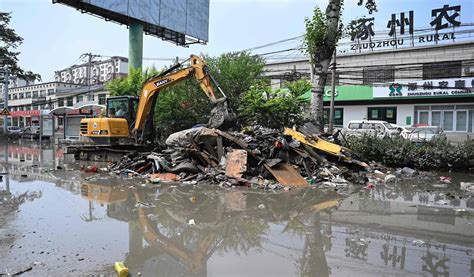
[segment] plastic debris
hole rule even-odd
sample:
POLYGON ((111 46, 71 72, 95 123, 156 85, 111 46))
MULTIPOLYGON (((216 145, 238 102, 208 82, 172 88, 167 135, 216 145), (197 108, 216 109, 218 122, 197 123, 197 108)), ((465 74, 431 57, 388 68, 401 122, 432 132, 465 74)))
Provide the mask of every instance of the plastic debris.
POLYGON ((114 268, 117 273, 119 277, 127 277, 129 273, 129 269, 125 266, 123 262, 116 262, 114 266, 114 268))
POLYGON ((397 177, 395 175, 391 174, 387 175, 386 175, 384 179, 384 182, 388 184, 388 183, 392 183, 396 182, 397 177))
POLYGON ((448 176, 440 176, 439 181, 440 179, 440 182, 448 184, 450 184, 452 180, 452 178, 448 176))

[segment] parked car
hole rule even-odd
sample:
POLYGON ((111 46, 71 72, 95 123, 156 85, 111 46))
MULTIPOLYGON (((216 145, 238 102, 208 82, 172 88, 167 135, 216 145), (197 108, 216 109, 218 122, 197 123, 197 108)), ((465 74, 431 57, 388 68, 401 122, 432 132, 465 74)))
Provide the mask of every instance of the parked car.
POLYGON ((21 136, 22 132, 22 128, 21 128, 17 126, 7 126, 7 135, 10 137, 16 137, 16 138, 21 136))
POLYGON ((439 139, 446 140, 446 134, 444 133, 442 128, 437 126, 422 126, 418 127, 414 127, 411 131, 407 136, 407 140, 408 139, 413 142, 426 142, 436 140, 434 139, 439 139))
POLYGON ((399 135, 399 131, 389 123, 385 121, 371 120, 353 120, 348 123, 347 127, 342 130, 342 134, 349 136, 359 136, 364 134, 368 134, 373 135, 380 137, 394 137, 399 135))
POLYGON ((40 133, 40 126, 32 125, 33 126, 28 126, 24 128, 22 134, 20 135, 24 138, 38 138, 40 133))

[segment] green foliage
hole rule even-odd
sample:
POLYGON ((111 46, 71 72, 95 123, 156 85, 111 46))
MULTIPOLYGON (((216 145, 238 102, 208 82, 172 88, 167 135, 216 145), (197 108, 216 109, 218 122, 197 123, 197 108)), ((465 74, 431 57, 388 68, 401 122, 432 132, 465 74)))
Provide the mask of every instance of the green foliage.
POLYGON ((328 22, 325 14, 317 7, 314 9, 313 18, 305 18, 306 33, 304 35, 303 43, 305 47, 304 48, 306 53, 312 57, 316 54, 319 49, 326 44, 326 36, 328 29, 328 22))
POLYGON ((368 135, 360 137, 348 137, 345 145, 355 152, 361 155, 362 159, 380 161, 389 166, 401 167, 406 166, 427 170, 444 170, 453 168, 455 170, 465 170, 474 167, 474 141, 468 141, 458 144, 454 144, 444 140, 437 140, 419 145, 402 138, 381 138, 368 135))
MULTIPOLYGON (((187 128, 191 127, 195 124, 207 122, 212 108, 208 99, 201 89, 197 81, 193 79, 189 79, 167 88, 160 92, 155 109, 155 124, 159 131, 160 139, 165 138, 171 133, 187 128)), ((257 56, 253 56, 245 52, 237 52, 223 54, 217 57, 202 56, 206 63, 213 77, 217 81, 235 109, 239 104, 242 93, 249 90, 251 86, 256 85, 262 73, 265 64, 263 59, 257 56)), ((144 70, 144 72, 140 69, 132 69, 127 77, 110 81, 106 86, 113 96, 128 95, 140 95, 140 92, 146 80, 158 73, 155 68, 144 70)), ((220 93, 216 90, 217 97, 220 97, 220 93)))
POLYGON ((129 73, 127 77, 120 78, 109 81, 106 85, 106 89, 111 92, 111 95, 115 96, 119 96, 130 95, 139 96, 142 88, 146 80, 155 75, 159 73, 153 66, 152 68, 148 68, 144 71, 141 70, 141 68, 136 69, 132 68, 129 73))
POLYGON ((155 109, 155 122, 159 132, 160 139, 164 139, 170 134, 177 131, 192 127, 194 125, 200 123, 206 123, 210 114, 212 108, 208 98, 202 91, 197 81, 193 79, 189 79, 185 81, 165 89, 161 92, 158 98, 155 109))
POLYGON ((19 61, 18 56, 21 53, 16 51, 19 45, 23 42, 23 38, 16 34, 15 30, 8 26, 10 22, 11 18, 10 13, 0 11, 0 59, 1 65, 8 65, 11 75, 27 81, 32 81, 36 80, 41 81, 41 76, 30 71, 26 71, 18 66, 19 61))
MULTIPOLYGON (((376 1, 374 0, 366 0, 365 2, 365 6, 369 13, 370 14, 371 14, 378 11, 377 8, 376 1)), ((360 6, 362 6, 364 2, 364 0, 358 0, 358 3, 356 3, 360 6)))
POLYGON ((265 62, 263 58, 253 55, 247 52, 229 52, 216 57, 212 57, 205 55, 202 55, 212 75, 220 85, 227 97, 231 100, 231 104, 236 108, 239 104, 240 96, 251 88, 249 87, 256 85, 258 80, 263 72, 265 62))
POLYGON ((281 89, 273 90, 270 86, 262 85, 252 86, 243 96, 238 110, 240 116, 246 124, 250 124, 257 123, 269 127, 279 128, 283 126, 291 126, 295 124, 301 124, 304 119, 304 107, 309 101, 300 97, 304 93, 311 88, 311 84, 305 80, 301 80, 289 84, 287 91, 281 89))

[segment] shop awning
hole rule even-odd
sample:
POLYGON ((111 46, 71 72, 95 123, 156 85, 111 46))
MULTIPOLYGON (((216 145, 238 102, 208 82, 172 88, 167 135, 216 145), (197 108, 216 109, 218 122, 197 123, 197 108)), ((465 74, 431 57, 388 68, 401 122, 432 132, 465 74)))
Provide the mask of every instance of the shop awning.
POLYGON ((94 102, 90 101, 82 101, 77 103, 72 107, 79 109, 91 109, 95 110, 104 109, 107 107, 104 105, 100 105, 94 102))
POLYGON ((73 114, 77 114, 79 111, 79 109, 73 107, 63 106, 64 107, 60 107, 52 109, 49 113, 49 114, 56 115, 73 114))
POLYGON ((95 113, 96 114, 100 113, 102 110, 106 108, 104 105, 100 105, 96 103, 87 101, 82 101, 72 106, 65 106, 56 108, 50 111, 49 114, 56 115, 71 115, 90 114, 91 111, 95 113))

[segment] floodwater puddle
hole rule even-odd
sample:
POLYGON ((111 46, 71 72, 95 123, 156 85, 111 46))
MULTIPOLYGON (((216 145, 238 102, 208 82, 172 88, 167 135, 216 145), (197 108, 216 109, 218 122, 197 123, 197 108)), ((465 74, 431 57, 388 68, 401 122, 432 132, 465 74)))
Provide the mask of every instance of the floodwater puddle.
MULTIPOLYGON (((0 213, 0 273, 12 273, 31 268, 24 276, 71 275, 115 276, 113 266, 116 261, 123 261, 133 276, 212 276, 367 276, 398 275, 471 276, 474 272, 474 198, 454 188, 435 186, 431 180, 409 180, 388 186, 380 185, 372 189, 362 189, 347 196, 341 196, 332 191, 310 188, 276 192, 242 188, 223 188, 207 185, 153 185, 137 179, 121 179, 98 173, 99 178, 85 178, 92 176, 76 170, 66 170, 66 164, 58 171, 57 166, 66 162, 65 157, 53 155, 36 166, 27 166, 29 160, 15 161, 13 153, 4 167, 9 172, 0 183, 0 189, 6 190, 6 182, 12 195, 34 195, 19 204, 16 210, 0 213), (23 174, 34 175, 35 180, 27 179, 23 174)), ((453 185, 460 180, 469 180, 472 176, 460 175, 453 178, 453 185)))

